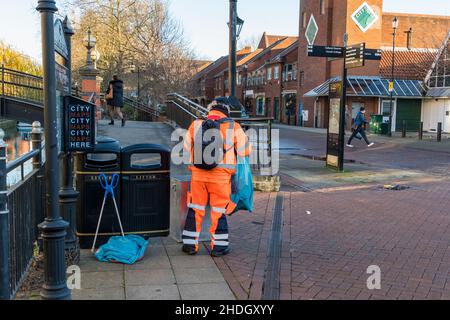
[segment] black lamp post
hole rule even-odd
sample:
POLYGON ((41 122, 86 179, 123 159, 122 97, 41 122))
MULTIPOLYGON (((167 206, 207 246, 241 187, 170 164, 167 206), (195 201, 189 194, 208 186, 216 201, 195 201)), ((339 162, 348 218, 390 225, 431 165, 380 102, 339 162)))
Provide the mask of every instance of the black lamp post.
POLYGON ((240 19, 237 14, 237 0, 230 0, 230 8, 229 16, 230 14, 229 29, 229 72, 228 76, 229 90, 229 96, 236 96, 236 69, 237 59, 236 54, 237 40, 241 32, 245 20, 240 19))
POLYGON ((140 100, 140 66, 138 65, 133 64, 130 66, 132 74, 133 73, 137 73, 137 97, 138 103, 140 100))
MULTIPOLYGON (((79 249, 77 245, 76 228, 76 202, 79 194, 73 187, 72 155, 70 152, 66 152, 61 163, 61 187, 59 193, 61 214, 64 219, 69 222, 70 226, 67 230, 67 233, 65 241, 66 257, 66 261, 67 265, 77 264, 79 260, 79 249)), ((63 23, 65 38, 68 50, 68 55, 66 65, 68 73, 69 92, 66 93, 71 95, 72 83, 71 56, 71 38, 74 34, 74 32, 69 19, 66 16, 63 23)))
POLYGON ((41 18, 42 46, 43 67, 44 107, 45 159, 46 157, 45 172, 46 202, 46 218, 39 226, 42 235, 44 256, 44 283, 41 295, 43 299, 71 299, 71 293, 66 284, 65 255, 65 242, 66 230, 68 223, 61 218, 58 199, 59 195, 59 171, 56 108, 56 83, 55 60, 54 21, 54 13, 59 9, 57 9, 55 0, 38 0, 38 5, 36 10, 40 12, 41 18))
POLYGON ((388 135, 392 137, 392 122, 393 102, 394 81, 395 60, 395 45, 398 26, 398 18, 394 17, 392 24, 393 30, 393 47, 392 56, 391 75, 391 79, 389 87, 390 95, 390 109, 389 122, 389 126, 388 135))

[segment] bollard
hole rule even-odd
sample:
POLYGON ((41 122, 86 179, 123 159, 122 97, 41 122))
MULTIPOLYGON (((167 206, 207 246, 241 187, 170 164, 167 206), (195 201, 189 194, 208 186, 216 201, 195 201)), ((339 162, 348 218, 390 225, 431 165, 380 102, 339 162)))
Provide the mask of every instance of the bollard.
POLYGON ((441 142, 442 138, 442 123, 440 122, 438 123, 437 132, 437 141, 440 142, 441 142))
POLYGON ((9 213, 7 201, 7 182, 6 151, 7 145, 3 139, 5 134, 1 128, 0 131, 0 300, 10 300, 10 285, 9 254, 9 241, 10 237, 9 232, 9 224, 8 219, 9 213))
POLYGON ((388 137, 392 137, 392 116, 389 116, 388 131, 387 135, 388 137))
POLYGON ((423 122, 420 122, 419 131, 419 140, 423 140, 423 122))
POLYGON ((403 120, 402 125, 402 138, 405 138, 406 137, 407 127, 407 121, 405 120, 403 120))

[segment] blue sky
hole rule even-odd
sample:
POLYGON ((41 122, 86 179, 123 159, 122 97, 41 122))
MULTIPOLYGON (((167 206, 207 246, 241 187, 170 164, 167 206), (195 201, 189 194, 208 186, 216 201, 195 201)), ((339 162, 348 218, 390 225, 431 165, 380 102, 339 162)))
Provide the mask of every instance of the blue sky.
MULTIPOLYGON (((168 0, 173 16, 184 28, 185 35, 191 43, 200 57, 214 59, 227 53, 228 49, 227 35, 228 5, 228 0, 168 0)), ((271 34, 298 35, 299 0, 238 0, 238 15, 246 21, 240 38, 246 39, 266 31, 271 34)), ((39 14, 34 10, 38 0, 0 0, 1 7, 0 18, 0 38, 25 54, 37 59, 41 58, 39 14)), ((394 12, 423 13, 431 14, 450 15, 450 0, 385 0, 383 10, 394 12)))

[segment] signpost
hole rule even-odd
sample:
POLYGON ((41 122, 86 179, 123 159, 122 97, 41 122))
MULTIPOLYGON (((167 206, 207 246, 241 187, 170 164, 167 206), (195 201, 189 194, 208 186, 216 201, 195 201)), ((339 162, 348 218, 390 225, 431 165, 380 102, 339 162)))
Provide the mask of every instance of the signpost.
POLYGON ((344 49, 343 47, 335 46, 320 46, 308 45, 307 49, 307 53, 309 57, 323 57, 338 58, 342 58, 344 55, 344 49))
MULTIPOLYGON (((338 81, 330 83, 329 88, 330 107, 329 118, 329 122, 327 136, 327 150, 326 165, 343 172, 343 151, 344 133, 345 128, 343 127, 344 123, 342 116, 342 110, 345 103, 342 99, 343 91, 343 81, 338 81)), ((344 115, 345 117, 345 110, 344 115)))
POLYGON ((359 67, 363 67, 365 64, 365 43, 361 43, 359 44, 353 45, 346 47, 345 54, 345 68, 347 69, 359 67))
POLYGON ((365 60, 373 60, 377 61, 381 60, 381 49, 370 49, 366 48, 364 52, 364 56, 365 60))
MULTIPOLYGON (((338 58, 344 58, 345 47, 336 46, 324 46, 308 45, 307 50, 307 56, 312 57, 317 57, 338 58)), ((381 60, 381 49, 374 49, 364 48, 364 59, 367 60, 377 61, 381 60)))
POLYGON ((64 137, 66 150, 69 152, 78 151, 92 151, 95 146, 95 105, 78 98, 70 96, 67 96, 65 100, 65 133, 64 137))

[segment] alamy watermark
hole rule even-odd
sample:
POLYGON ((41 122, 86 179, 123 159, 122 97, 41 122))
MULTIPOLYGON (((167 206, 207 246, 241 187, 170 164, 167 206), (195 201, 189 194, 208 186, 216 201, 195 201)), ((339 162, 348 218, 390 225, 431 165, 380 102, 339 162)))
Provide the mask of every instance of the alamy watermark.
POLYGON ((379 266, 377 265, 369 265, 367 269, 366 273, 371 275, 367 278, 366 286, 367 285, 368 290, 376 290, 374 289, 380 290, 381 288, 381 270, 379 266))
POLYGON ((66 282, 68 289, 72 290, 76 289, 77 290, 81 290, 81 270, 79 266, 75 265, 72 265, 67 268, 66 273, 67 274, 68 274, 67 278, 67 282, 66 282))

